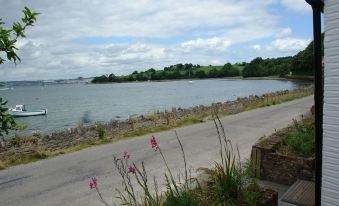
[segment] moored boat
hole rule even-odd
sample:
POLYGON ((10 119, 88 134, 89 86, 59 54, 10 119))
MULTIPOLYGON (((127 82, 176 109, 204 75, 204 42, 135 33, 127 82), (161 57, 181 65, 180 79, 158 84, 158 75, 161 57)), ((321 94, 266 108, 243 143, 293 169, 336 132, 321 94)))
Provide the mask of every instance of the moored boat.
POLYGON ((13 108, 9 109, 10 114, 15 117, 25 117, 32 116, 47 115, 47 109, 35 111, 27 111, 25 105, 16 105, 15 108, 13 108))

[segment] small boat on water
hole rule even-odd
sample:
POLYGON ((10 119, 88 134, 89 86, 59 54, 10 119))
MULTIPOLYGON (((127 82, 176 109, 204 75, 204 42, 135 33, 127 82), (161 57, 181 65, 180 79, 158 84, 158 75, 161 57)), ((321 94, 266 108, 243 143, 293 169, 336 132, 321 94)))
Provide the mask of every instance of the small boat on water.
POLYGON ((17 117, 23 117, 32 116, 47 115, 47 109, 35 111, 27 111, 25 105, 16 105, 15 108, 10 108, 9 111, 12 116, 17 117))
POLYGON ((188 77, 189 79, 188 83, 191 84, 193 84, 193 81, 191 79, 191 68, 189 71, 189 77, 188 77))

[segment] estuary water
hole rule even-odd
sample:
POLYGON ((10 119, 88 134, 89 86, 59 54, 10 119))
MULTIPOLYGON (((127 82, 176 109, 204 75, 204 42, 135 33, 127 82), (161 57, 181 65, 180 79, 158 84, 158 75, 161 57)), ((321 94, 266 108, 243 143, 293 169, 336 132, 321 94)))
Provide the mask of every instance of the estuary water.
POLYGON ((28 134, 34 131, 48 132, 76 126, 80 122, 84 120, 89 124, 96 121, 108 121, 114 119, 126 119, 130 115, 148 114, 159 110, 161 111, 175 107, 187 108, 198 105, 209 105, 215 102, 222 102, 252 95, 259 95, 270 92, 293 89, 304 86, 304 83, 278 80, 240 80, 211 79, 207 80, 194 80, 193 84, 189 84, 187 80, 162 82, 147 82, 104 84, 63 84, 40 86, 18 86, 11 90, 4 90, 0 91, 0 96, 8 100, 8 106, 14 106, 17 104, 26 104, 28 110, 48 109, 48 115, 44 116, 26 117, 16 118, 17 122, 28 126, 24 133, 28 134))

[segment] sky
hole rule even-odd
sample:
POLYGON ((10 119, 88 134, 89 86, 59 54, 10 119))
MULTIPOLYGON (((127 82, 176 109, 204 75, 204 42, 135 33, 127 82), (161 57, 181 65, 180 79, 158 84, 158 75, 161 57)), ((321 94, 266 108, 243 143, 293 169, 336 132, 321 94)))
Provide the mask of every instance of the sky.
POLYGON ((0 81, 19 80, 34 80, 76 78, 80 76, 87 77, 113 73, 117 75, 128 74, 135 70, 146 70, 150 68, 161 69, 172 64, 187 63, 206 65, 222 65, 228 62, 235 63, 244 61, 248 62, 259 56, 265 58, 293 55, 302 50, 308 45, 312 38, 312 9, 304 0, 122 0, 59 0, 55 1, 37 0, 0 0, 0 16, 6 23, 4 27, 9 28, 13 22, 20 21, 22 15, 21 11, 25 5, 40 14, 34 27, 28 27, 26 34, 27 38, 18 40, 17 45, 18 51, 21 61, 16 64, 8 62, 0 66, 0 81))

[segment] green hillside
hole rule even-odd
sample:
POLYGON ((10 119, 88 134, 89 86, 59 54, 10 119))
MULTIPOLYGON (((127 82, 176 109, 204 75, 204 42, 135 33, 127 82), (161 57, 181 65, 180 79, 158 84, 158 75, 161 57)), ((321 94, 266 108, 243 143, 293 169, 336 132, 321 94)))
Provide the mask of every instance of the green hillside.
MULTIPOLYGON (((293 56, 287 57, 272 58, 264 59, 258 57, 253 60, 248 64, 247 63, 243 72, 243 77, 258 77, 265 76, 278 75, 283 76, 291 72, 294 75, 313 75, 313 63, 314 59, 313 54, 313 40, 305 49, 293 56)), ((324 41, 324 34, 322 34, 322 38, 324 41)), ((322 45, 322 54, 323 52, 323 43, 322 45)))
MULTIPOLYGON (((121 82, 123 82, 157 80, 166 80, 183 79, 196 78, 200 79, 207 78, 215 78, 234 77, 238 76, 249 77, 280 76, 285 76, 291 72, 295 75, 313 75, 313 41, 303 50, 293 56, 263 59, 259 56, 248 63, 238 63, 234 64, 228 63, 224 65, 214 66, 210 65, 208 66, 194 65, 190 63, 173 65, 163 68, 163 70, 156 70, 152 68, 145 71, 135 71, 129 75, 117 76, 113 74, 95 77, 92 81, 92 83, 121 82)), ((322 37, 324 38, 324 33, 322 37)), ((323 44, 322 49, 323 51, 323 44)))
POLYGON ((210 65, 208 66, 204 66, 189 64, 179 64, 173 65, 166 67, 162 70, 156 70, 152 68, 145 71, 140 71, 142 72, 135 71, 131 74, 122 76, 116 76, 113 74, 96 77, 91 81, 94 83, 117 82, 139 81, 158 80, 167 80, 182 79, 197 78, 201 79, 206 78, 217 78, 230 77, 241 76, 241 72, 244 66, 240 65, 233 65, 229 63, 222 66, 214 66, 210 65))

